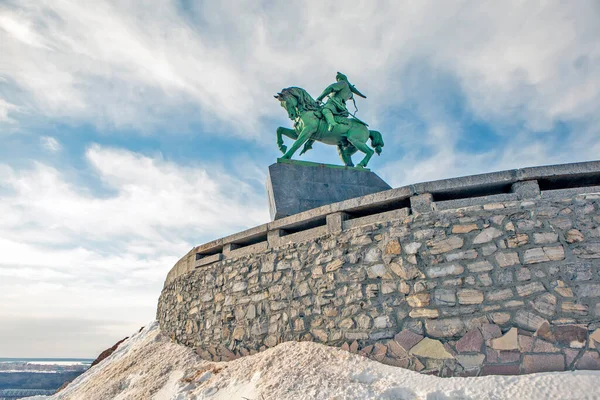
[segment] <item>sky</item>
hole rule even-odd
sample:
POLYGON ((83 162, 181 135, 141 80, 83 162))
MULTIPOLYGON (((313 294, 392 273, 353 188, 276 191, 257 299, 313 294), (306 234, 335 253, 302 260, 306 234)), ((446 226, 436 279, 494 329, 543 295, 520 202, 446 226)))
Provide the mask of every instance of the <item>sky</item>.
MULTIPOLYGON (((273 95, 288 86, 302 86, 314 97, 335 80, 336 71, 342 71, 368 99, 357 98, 357 116, 382 133, 386 144, 381 156, 374 156, 368 166, 392 186, 528 166, 595 160, 600 152, 600 5, 595 0, 561 1, 293 1, 89 0, 0 0, 0 357, 93 357, 155 318, 156 304, 167 273, 177 260, 195 246, 269 221, 265 185, 267 168, 280 155, 274 141, 277 126, 291 127, 291 122, 273 95)), ((339 163, 335 148, 317 143, 301 160, 339 163)))

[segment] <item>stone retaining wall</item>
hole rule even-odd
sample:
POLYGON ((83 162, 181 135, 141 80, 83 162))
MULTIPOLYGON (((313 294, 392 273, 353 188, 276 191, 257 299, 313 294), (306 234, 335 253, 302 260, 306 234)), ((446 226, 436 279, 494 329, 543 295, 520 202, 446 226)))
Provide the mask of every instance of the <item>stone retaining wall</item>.
POLYGON ((296 233, 270 235, 268 244, 252 244, 251 251, 238 252, 232 246, 224 250, 229 256, 203 254, 201 258, 212 257, 206 264, 195 259, 196 249, 183 259, 167 280, 159 301, 157 316, 162 330, 179 342, 194 348, 206 359, 226 360, 260 351, 286 340, 309 340, 342 347, 386 363, 440 375, 510 374, 569 369, 599 369, 600 363, 600 194, 575 194, 591 190, 564 190, 545 194, 536 184, 516 188, 517 196, 498 195, 505 200, 449 209, 427 194, 411 197, 411 207, 351 220, 343 212, 327 215, 327 225, 296 233))

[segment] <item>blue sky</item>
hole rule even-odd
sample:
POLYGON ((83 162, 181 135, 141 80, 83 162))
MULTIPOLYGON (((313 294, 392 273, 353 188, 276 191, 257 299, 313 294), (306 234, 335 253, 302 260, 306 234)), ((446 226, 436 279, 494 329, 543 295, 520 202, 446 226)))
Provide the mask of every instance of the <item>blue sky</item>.
MULTIPOLYGON (((287 86, 301 86, 315 97, 342 71, 369 98, 357 100, 359 117, 383 134, 386 144, 382 157, 374 157, 369 166, 393 186, 517 167, 597 159, 600 152, 600 7, 597 2, 446 1, 392 2, 379 1, 315 2, 230 1, 206 2, 156 0, 152 2, 122 1, 0 1, 0 289, 0 357, 92 357, 152 319, 164 277, 175 261, 195 245, 269 221, 264 186, 267 168, 279 155, 275 143, 275 128, 292 124, 272 95, 287 86)), ((317 144, 304 160, 339 163, 335 149, 317 144)))

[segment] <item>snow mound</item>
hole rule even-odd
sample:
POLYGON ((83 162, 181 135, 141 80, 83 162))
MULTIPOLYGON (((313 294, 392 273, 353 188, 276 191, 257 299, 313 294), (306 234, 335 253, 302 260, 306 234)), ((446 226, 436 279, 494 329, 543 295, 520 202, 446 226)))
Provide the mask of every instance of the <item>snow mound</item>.
POLYGON ((80 376, 64 390, 50 397, 36 397, 37 399, 76 400, 116 399, 197 400, 293 400, 320 399, 334 400, 351 399, 420 399, 427 400, 490 399, 600 399, 600 371, 585 371, 535 374, 518 376, 492 376, 473 378, 440 378, 382 364, 342 350, 308 342, 287 342, 261 353, 229 362, 210 362, 202 360, 189 348, 173 343, 159 331, 158 324, 154 322, 126 341, 109 357, 80 376))

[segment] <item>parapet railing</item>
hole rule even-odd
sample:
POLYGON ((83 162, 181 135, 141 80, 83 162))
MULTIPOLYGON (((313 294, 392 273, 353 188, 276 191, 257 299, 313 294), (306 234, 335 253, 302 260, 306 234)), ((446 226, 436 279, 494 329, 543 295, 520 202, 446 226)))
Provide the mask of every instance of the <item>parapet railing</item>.
POLYGON ((407 217, 411 213, 423 213, 439 210, 448 210, 491 203, 541 198, 552 198, 600 191, 600 161, 585 162, 525 168, 419 183, 388 190, 319 207, 277 220, 231 235, 195 247, 174 266, 167 276, 165 286, 177 277, 194 269, 226 259, 239 257, 264 251, 270 248, 312 239, 328 233, 335 233, 358 226, 383 221, 407 217))

